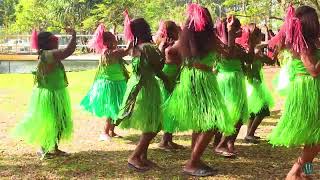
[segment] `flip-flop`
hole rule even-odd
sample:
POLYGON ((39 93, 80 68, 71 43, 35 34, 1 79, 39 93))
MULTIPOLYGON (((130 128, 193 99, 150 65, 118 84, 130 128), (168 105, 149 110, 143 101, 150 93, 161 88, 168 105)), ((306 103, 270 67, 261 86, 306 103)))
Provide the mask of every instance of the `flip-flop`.
POLYGON ((254 138, 259 139, 260 139, 262 138, 258 136, 254 136, 254 138))
POLYGON ((208 166, 201 168, 196 170, 192 172, 190 172, 183 170, 183 173, 190 176, 201 177, 213 176, 217 174, 217 170, 215 170, 208 166))
POLYGON ((175 151, 177 149, 173 149, 172 147, 168 145, 169 146, 164 146, 160 144, 157 146, 162 150, 163 150, 167 152, 175 151))
POLYGON ((261 143, 260 142, 259 140, 255 138, 250 138, 252 137, 248 138, 250 137, 245 137, 244 139, 246 143, 257 144, 261 143))
POLYGON ((38 151, 37 153, 36 153, 40 160, 51 159, 55 158, 54 157, 54 155, 53 154, 48 152, 49 153, 46 153, 38 151))
POLYGON ((151 169, 152 168, 145 167, 147 168, 141 168, 137 167, 134 165, 130 163, 127 164, 127 165, 129 169, 133 170, 137 172, 145 172, 151 169))
POLYGON ((223 157, 228 158, 232 158, 230 159, 236 158, 236 154, 234 153, 232 153, 224 151, 214 151, 215 153, 216 154, 223 157))
POLYGON ((123 137, 117 134, 118 135, 112 136, 110 137, 114 138, 123 138, 123 137))

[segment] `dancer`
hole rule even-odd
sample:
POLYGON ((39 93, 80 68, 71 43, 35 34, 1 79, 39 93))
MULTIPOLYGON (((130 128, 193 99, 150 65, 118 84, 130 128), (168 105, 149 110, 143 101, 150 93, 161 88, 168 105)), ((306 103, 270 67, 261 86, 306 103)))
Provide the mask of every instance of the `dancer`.
POLYGON ((174 117, 175 124, 178 131, 193 131, 191 148, 192 148, 191 156, 184 168, 183 172, 189 175, 196 176, 209 176, 214 175, 216 171, 201 161, 201 157, 206 148, 213 136, 216 129, 227 134, 232 134, 234 130, 233 124, 228 124, 229 120, 227 109, 217 84, 216 76, 213 72, 213 66, 215 62, 219 58, 220 50, 219 44, 213 33, 214 28, 210 13, 207 9, 197 4, 190 4, 188 7, 188 18, 182 31, 180 39, 173 47, 168 50, 166 55, 167 61, 174 60, 178 57, 182 57, 183 65, 180 76, 180 81, 169 98, 165 107, 165 114, 170 117, 174 117))
MULTIPOLYGON (((250 114, 250 118, 247 126, 248 128, 246 137, 244 138, 246 142, 251 143, 255 143, 255 144, 259 142, 260 137, 254 136, 256 130, 262 121, 266 116, 270 116, 270 112, 269 108, 273 106, 274 103, 272 95, 264 81, 264 78, 262 68, 265 60, 269 60, 266 58, 262 58, 258 59, 253 59, 252 64, 247 65, 246 76, 247 74, 246 83, 248 103, 248 109, 250 114)), ((260 29, 253 22, 246 27, 243 28, 242 36, 235 41, 244 48, 249 53, 249 43, 253 47, 260 45, 263 36, 260 29)), ((270 60, 271 61, 266 63, 271 64, 275 61, 270 60)))
POLYGON ((102 118, 106 118, 106 123, 104 129, 104 133, 99 136, 101 141, 109 140, 113 137, 121 137, 114 132, 115 125, 114 122, 117 118, 119 111, 119 106, 121 105, 126 88, 126 82, 128 78, 128 74, 125 68, 124 63, 123 57, 127 55, 131 47, 130 45, 125 49, 121 49, 117 48, 117 41, 115 36, 110 32, 105 31, 105 28, 103 24, 100 24, 97 29, 95 33, 93 38, 89 42, 89 48, 95 50, 95 52, 100 53, 101 57, 95 79, 93 84, 86 96, 85 96, 81 102, 81 106, 86 110, 96 116, 102 118))
POLYGON ((149 24, 142 18, 130 20, 126 12, 125 25, 125 36, 127 40, 131 40, 135 41, 133 50, 131 54, 133 57, 132 63, 133 69, 132 75, 128 81, 127 88, 118 118, 117 124, 121 123, 120 127, 127 129, 133 128, 142 131, 142 134, 139 142, 134 151, 128 159, 128 168, 140 172, 149 170, 156 165, 147 158, 147 153, 148 147, 151 141, 162 128, 161 94, 158 81, 157 81, 156 76, 163 80, 166 87, 169 88, 169 82, 167 78, 161 70, 163 66, 163 58, 157 46, 153 44, 151 32, 149 24))
POLYGON ((69 93, 67 89, 68 83, 64 67, 61 61, 71 55, 75 51, 76 45, 76 32, 72 29, 66 29, 67 32, 72 35, 71 41, 65 49, 58 49, 58 38, 50 32, 40 32, 39 34, 33 33, 32 40, 34 48, 38 49, 39 56, 38 61, 37 70, 35 74, 35 83, 29 107, 29 111, 23 121, 19 123, 15 131, 15 135, 27 141, 28 143, 41 146, 41 150, 37 153, 41 158, 50 157, 45 155, 66 155, 66 153, 58 149, 58 145, 60 141, 70 139, 73 131, 73 123, 71 117, 71 109, 69 93))
MULTIPOLYGON (((179 36, 179 34, 181 31, 180 27, 177 26, 175 22, 171 21, 165 21, 160 23, 159 29, 157 33, 157 36, 156 43, 159 47, 163 54, 165 53, 165 50, 173 46, 176 41, 178 40, 179 36)), ((173 117, 169 117, 165 116, 164 118, 163 125, 164 134, 162 140, 159 145, 159 147, 165 149, 165 150, 180 149, 183 147, 173 142, 173 136, 172 134, 174 131, 173 117)), ((166 58, 165 64, 162 70, 168 77, 172 85, 176 85, 177 76, 178 76, 181 64, 181 58, 177 58, 169 61, 166 58)), ((165 102, 168 98, 170 95, 170 91, 169 93, 161 82, 163 81, 158 81, 160 82, 160 86, 162 97, 162 102, 165 103, 165 102)))
POLYGON ((279 51, 286 49, 292 53, 293 58, 289 68, 291 79, 283 112, 279 122, 276 127, 272 132, 270 136, 270 143, 276 146, 287 146, 285 147, 303 146, 302 153, 287 175, 286 179, 290 180, 295 179, 309 179, 311 174, 313 173, 312 162, 320 150, 320 126, 319 119, 320 113, 319 109, 320 105, 320 80, 319 76, 320 72, 320 53, 318 49, 319 41, 319 23, 318 16, 314 8, 307 6, 301 6, 295 11, 294 7, 290 6, 288 10, 285 22, 280 31, 269 43, 270 47, 275 47, 279 51))
POLYGON ((235 41, 236 38, 241 36, 241 25, 239 20, 232 15, 216 25, 217 34, 220 38, 222 42, 228 45, 228 52, 229 52, 227 56, 222 56, 221 59, 217 65, 217 69, 218 73, 217 78, 220 89, 224 97, 225 102, 231 119, 228 123, 236 127, 236 131, 233 135, 229 136, 222 136, 222 133, 218 133, 216 134, 214 143, 215 147, 214 152, 219 155, 226 157, 235 157, 236 153, 234 148, 234 144, 241 127, 245 121, 246 122, 249 117, 247 100, 247 96, 244 72, 243 69, 244 61, 249 61, 252 59, 247 55, 253 53, 253 47, 249 45, 250 47, 249 53, 246 53, 244 49, 236 46, 235 41))

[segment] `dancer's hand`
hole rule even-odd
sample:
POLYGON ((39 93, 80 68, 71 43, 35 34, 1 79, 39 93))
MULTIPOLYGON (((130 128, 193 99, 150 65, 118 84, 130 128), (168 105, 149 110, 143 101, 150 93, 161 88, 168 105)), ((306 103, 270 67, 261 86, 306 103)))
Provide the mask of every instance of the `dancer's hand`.
POLYGON ((133 41, 129 41, 126 46, 127 48, 125 49, 132 49, 134 45, 133 41))
POLYGON ((230 33, 230 31, 235 31, 236 30, 234 26, 235 20, 235 16, 231 15, 232 16, 228 16, 227 19, 227 29, 230 33))
POLYGON ((76 35, 76 31, 72 28, 69 27, 65 28, 66 33, 71 35, 74 36, 76 35))

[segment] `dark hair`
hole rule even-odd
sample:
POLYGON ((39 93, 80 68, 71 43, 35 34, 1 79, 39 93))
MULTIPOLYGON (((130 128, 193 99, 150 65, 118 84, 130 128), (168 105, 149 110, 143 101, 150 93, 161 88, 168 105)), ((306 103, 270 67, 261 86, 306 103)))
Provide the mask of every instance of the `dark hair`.
POLYGON ((248 28, 249 26, 250 31, 253 30, 251 33, 251 35, 253 35, 255 37, 260 37, 258 36, 262 37, 263 35, 260 28, 258 27, 257 27, 256 23, 249 23, 248 28))
MULTIPOLYGON (((203 56, 207 55, 210 51, 212 51, 216 41, 214 33, 214 27, 210 12, 209 13, 208 9, 204 8, 205 10, 205 18, 206 24, 203 31, 195 31, 195 27, 193 23, 189 24, 191 20, 189 16, 182 31, 180 39, 181 41, 181 46, 185 46, 185 48, 189 49, 189 50, 191 54, 187 55, 188 57, 189 55, 194 56, 203 56)), ((183 54, 182 54, 183 56, 187 56, 183 54)))
POLYGON ((49 39, 53 34, 50 32, 40 32, 38 35, 38 44, 39 50, 50 50, 50 46, 49 45, 50 39, 49 39))
POLYGON ((308 46, 312 48, 313 50, 316 49, 315 43, 315 40, 318 40, 319 36, 319 29, 320 31, 318 16, 315 9, 309 6, 300 6, 300 7, 296 9, 295 16, 300 20, 302 27, 302 32, 304 37, 306 41, 308 46))
POLYGON ((174 37, 175 39, 174 34, 179 31, 179 28, 175 22, 171 21, 166 21, 164 22, 166 29, 168 38, 174 39, 174 37))
POLYGON ((138 18, 133 20, 132 20, 130 24, 131 30, 134 37, 134 41, 147 42, 151 42, 153 41, 152 38, 151 30, 149 25, 144 18, 138 18))
MULTIPOLYGON (((227 25, 228 21, 227 23, 227 18, 223 18, 223 20, 222 21, 225 27, 224 30, 225 28, 226 39, 228 43, 229 36, 228 38, 228 30, 227 25)), ((240 29, 241 28, 241 24, 239 19, 235 17, 234 18, 234 22, 233 26, 240 29)))
MULTIPOLYGON (((108 31, 107 31, 103 33, 103 42, 105 46, 108 46, 108 42, 109 42, 114 39, 115 41, 116 39, 115 35, 108 31)), ((111 47, 106 47, 109 48, 111 47)))

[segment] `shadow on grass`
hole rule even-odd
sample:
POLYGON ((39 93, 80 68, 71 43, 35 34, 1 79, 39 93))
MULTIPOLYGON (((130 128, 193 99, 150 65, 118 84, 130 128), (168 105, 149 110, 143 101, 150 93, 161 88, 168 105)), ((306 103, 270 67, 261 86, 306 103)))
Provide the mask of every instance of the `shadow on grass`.
MULTIPOLYGON (((62 157, 40 161, 32 155, 28 154, 12 158, 12 163, 0 165, 0 175, 3 177, 23 177, 39 179, 44 177, 49 178, 51 177, 64 179, 77 178, 83 179, 102 178, 112 179, 116 178, 125 179, 129 178, 156 179, 186 179, 187 177, 181 173, 184 164, 190 156, 190 147, 186 148, 177 152, 166 152, 159 149, 149 149, 149 158, 158 164, 162 168, 157 168, 145 173, 137 173, 127 169, 127 159, 131 152, 126 150, 120 151, 85 151, 74 153, 68 157, 62 157)), ((218 178, 255 179, 270 179, 283 178, 298 155, 299 149, 275 148, 263 141, 257 145, 241 144, 236 146, 239 153, 238 158, 234 159, 226 159, 212 153, 212 148, 208 148, 204 154, 203 159, 208 165, 218 168, 218 178)), ((190 138, 190 136, 184 136, 176 138, 190 138)))

